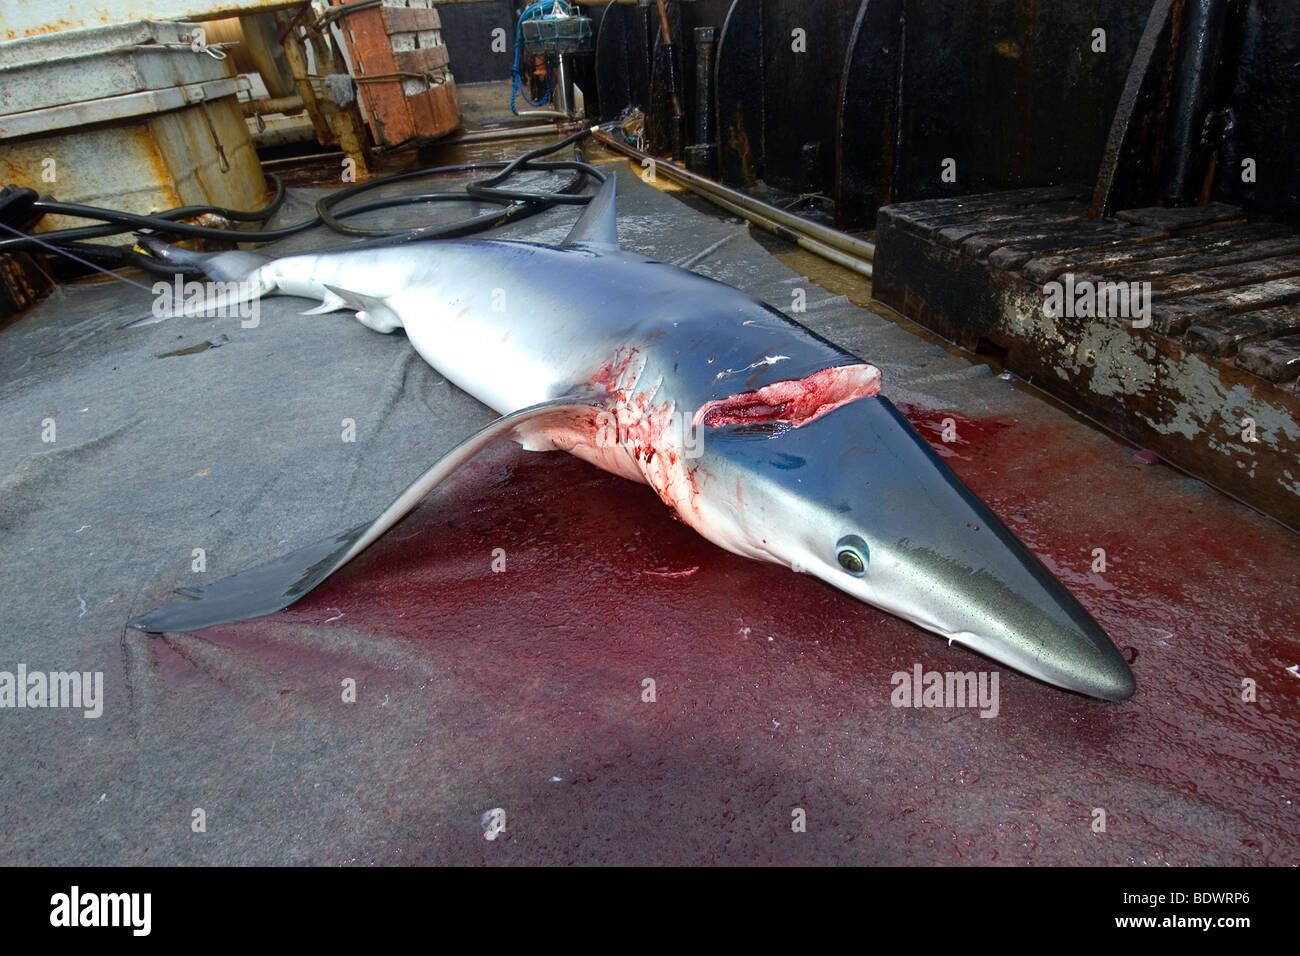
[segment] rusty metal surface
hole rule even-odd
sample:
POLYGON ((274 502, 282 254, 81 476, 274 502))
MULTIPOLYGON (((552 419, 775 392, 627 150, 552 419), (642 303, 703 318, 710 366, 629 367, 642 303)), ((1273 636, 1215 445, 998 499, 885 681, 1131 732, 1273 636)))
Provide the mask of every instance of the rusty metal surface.
POLYGON ((460 118, 454 78, 448 68, 449 52, 441 40, 441 19, 431 0, 409 0, 411 6, 384 5, 357 10, 342 17, 340 23, 361 100, 365 107, 367 123, 375 144, 394 147, 415 139, 426 139, 444 135, 459 126, 460 118))
POLYGON ((301 5, 302 0, 181 0, 95 0, 91 3, 12 2, 0 6, 0 40, 11 40, 25 37, 48 36, 67 31, 144 20, 159 21, 208 18, 301 5))
POLYGON ((740 0, 732 8, 719 53, 718 107, 724 182, 751 185, 755 179, 795 193, 819 192, 833 197, 841 226, 869 225, 880 203, 1073 181, 1091 181, 1102 153, 1113 107, 1118 98, 1151 0, 1043 0, 873 0, 787 4, 763 0, 740 0))
MULTIPOLYGON (((4 144, 0 173, 5 181, 62 199, 143 214, 190 204, 253 208, 261 204, 267 189, 236 98, 236 85, 230 62, 190 47, 191 24, 140 22, 33 37, 0 45, 0 134, 4 144)), ((51 215, 40 223, 42 229, 84 225, 84 221, 51 215)))
POLYGON ((0 116, 25 113, 94 100, 112 99, 148 91, 158 91, 230 78, 234 75, 226 60, 191 50, 189 32, 193 25, 143 22, 0 43, 0 80, 4 94, 0 99, 0 116))
POLYGON ((1161 135, 1171 96, 1171 79, 1168 70, 1171 53, 1176 47, 1184 0, 1156 0, 1150 12, 1114 113, 1095 185, 1090 212, 1092 216, 1111 216, 1125 196, 1154 190, 1154 173, 1163 155, 1164 141, 1161 135))
POLYGON ((770 0, 737 0, 729 12, 718 44, 716 88, 721 172, 724 183, 749 186, 757 179, 795 193, 829 189, 835 175, 837 96, 845 54, 859 4, 828 0, 792 5, 770 0))
POLYGON ((1114 116, 1092 203, 1093 214, 1104 215, 1125 207, 1160 202, 1224 201, 1300 225, 1300 161, 1295 150, 1297 105, 1296 55, 1300 45, 1300 8, 1288 0, 1160 0, 1153 7, 1114 116))
POLYGON ((1300 329, 1300 241, 1281 226, 1250 223, 1232 206, 1131 210, 1111 220, 1087 220, 1083 188, 1062 187, 896 205, 880 211, 874 294, 882 301, 968 349, 988 345, 1005 352, 1005 367, 1132 441, 1291 526, 1300 530, 1300 365, 1296 351, 1300 329), (1117 304, 1100 317, 1084 314, 1048 315, 1045 307, 1054 282, 1063 296, 1092 303, 1091 292, 1121 283, 1147 297, 1149 326, 1117 304))
MULTIPOLYGON (((192 203, 250 209, 264 204, 266 184, 238 102, 233 95, 215 101, 118 124, 64 131, 55 135, 6 141, 0 159, 0 176, 6 182, 54 195, 62 201, 103 206, 137 214, 148 214, 192 203), (44 174, 53 169, 53 183, 44 174)), ((46 216, 40 226, 42 230, 86 225, 85 221, 61 216, 46 216)))

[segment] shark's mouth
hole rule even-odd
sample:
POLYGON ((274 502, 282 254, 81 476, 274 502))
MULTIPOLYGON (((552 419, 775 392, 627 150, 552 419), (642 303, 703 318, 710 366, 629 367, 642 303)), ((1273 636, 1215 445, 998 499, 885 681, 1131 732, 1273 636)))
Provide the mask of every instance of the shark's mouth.
POLYGON ((692 424, 712 428, 735 424, 782 422, 797 427, 813 420, 843 405, 858 399, 875 395, 879 392, 881 376, 877 367, 866 364, 824 369, 799 380, 789 380, 773 383, 757 390, 705 403, 696 412, 692 424))

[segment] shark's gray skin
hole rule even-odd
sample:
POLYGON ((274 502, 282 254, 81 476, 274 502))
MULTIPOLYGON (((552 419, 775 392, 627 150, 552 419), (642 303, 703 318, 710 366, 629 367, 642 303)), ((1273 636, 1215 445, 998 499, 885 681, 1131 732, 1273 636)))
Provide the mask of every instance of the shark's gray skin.
POLYGON ((162 258, 197 263, 215 279, 240 279, 243 297, 277 292, 321 299, 317 312, 350 308, 365 325, 385 333, 403 327, 416 350, 447 379, 503 415, 436 463, 376 520, 187 595, 198 599, 165 605, 130 623, 148 632, 190 630, 266 614, 286 607, 382 535, 457 466, 491 441, 507 436, 534 450, 564 449, 616 474, 650 484, 687 524, 724 549, 814 575, 840 590, 1052 685, 1106 700, 1126 700, 1136 689, 1130 667, 1097 623, 1011 532, 947 467, 878 390, 878 371, 739 290, 617 247, 612 176, 561 247, 492 240, 457 240, 262 260, 245 253, 201 255, 154 243, 150 249, 162 258))

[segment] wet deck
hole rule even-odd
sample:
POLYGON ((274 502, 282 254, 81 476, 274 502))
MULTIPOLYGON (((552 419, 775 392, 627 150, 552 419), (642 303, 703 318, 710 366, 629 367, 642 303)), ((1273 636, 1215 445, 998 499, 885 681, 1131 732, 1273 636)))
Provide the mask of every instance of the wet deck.
MULTIPOLYGON (((699 258, 693 266, 788 310, 798 288, 808 297, 804 323, 883 368, 886 391, 964 478, 1075 592, 1132 658, 1139 693, 1123 706, 1088 701, 1005 670, 800 575, 723 553, 674 520, 650 491, 563 456, 498 448, 473 463, 377 545, 287 613, 195 634, 148 637, 124 624, 192 580, 192 548, 206 548, 208 577, 230 573, 368 517, 490 412, 432 373, 399 336, 378 336, 342 315, 303 318, 301 300, 268 300, 253 331, 233 320, 179 321, 128 332, 117 327, 148 309, 148 294, 116 283, 68 287, 0 336, 0 543, 6 555, 4 665, 104 671, 108 698, 98 721, 65 712, 1 712, 0 860, 47 863, 873 863, 1296 864, 1300 737, 1300 635, 1300 538, 1197 481, 1155 464, 1049 403, 789 270, 737 225, 645 185, 618 163, 623 242, 660 260, 699 258), (922 670, 999 670, 999 713, 891 707, 892 674, 922 670), (485 842, 482 815, 503 808, 506 832, 485 842), (40 442, 44 418, 58 422, 57 444, 40 442), (356 420, 357 442, 339 441, 342 418, 356 420), (357 703, 342 703, 340 681, 357 680, 357 703), (1109 570, 1092 574, 1093 548, 1105 548, 1109 570), (794 809, 807 811, 807 833, 791 832, 794 809), (193 809, 205 809, 207 833, 191 831, 193 809), (506 549, 506 572, 491 572, 495 548, 506 549), (644 679, 656 680, 656 702, 642 701, 644 679), (1257 683, 1256 701, 1242 701, 1244 678, 1257 683), (940 440, 944 418, 955 423, 956 441, 940 440)), ((559 240, 574 212, 559 209, 512 228, 512 237, 559 240)), ((297 218, 313 194, 300 192, 280 217, 297 218)), ((279 250, 335 240, 308 234, 279 250)))

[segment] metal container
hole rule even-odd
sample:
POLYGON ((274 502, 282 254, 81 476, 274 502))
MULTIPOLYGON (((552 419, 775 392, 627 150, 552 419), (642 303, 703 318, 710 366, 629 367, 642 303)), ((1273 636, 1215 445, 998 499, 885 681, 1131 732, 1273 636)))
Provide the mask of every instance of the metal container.
MULTIPOLYGON (((261 203, 267 188, 236 97, 237 80, 223 51, 194 41, 197 24, 139 21, 26 38, 0 44, 0 176, 5 182, 29 187, 59 199, 147 214, 186 204, 209 204, 251 209, 261 203)), ((85 222, 46 216, 41 228, 60 228, 85 222)))

